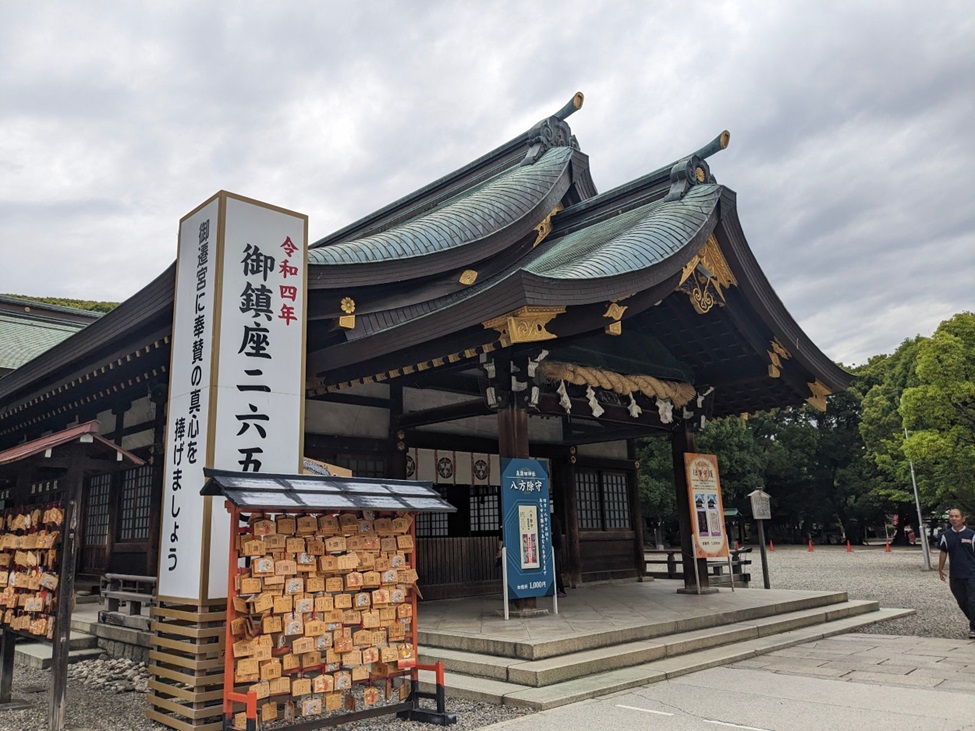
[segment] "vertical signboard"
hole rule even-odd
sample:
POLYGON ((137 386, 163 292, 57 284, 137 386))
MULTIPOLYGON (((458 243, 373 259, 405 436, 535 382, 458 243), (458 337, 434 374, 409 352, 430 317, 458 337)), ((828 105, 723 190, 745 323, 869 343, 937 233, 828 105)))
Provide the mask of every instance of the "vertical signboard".
POLYGON ((715 455, 689 453, 685 453, 685 468, 695 554, 697 558, 727 557, 729 548, 725 526, 717 459, 715 455))
POLYGON ((554 569, 552 565, 549 487, 549 479, 545 466, 536 460, 518 459, 503 459, 501 463, 502 479, 501 489, 502 533, 507 556, 508 595, 518 598, 524 598, 551 595, 554 591, 554 569))
POLYGON ((250 472, 300 473, 302 448, 307 217, 222 191, 180 221, 174 314, 158 594, 162 599, 200 601, 225 598, 229 524, 222 508, 213 510, 209 498, 200 497, 204 467, 250 472))

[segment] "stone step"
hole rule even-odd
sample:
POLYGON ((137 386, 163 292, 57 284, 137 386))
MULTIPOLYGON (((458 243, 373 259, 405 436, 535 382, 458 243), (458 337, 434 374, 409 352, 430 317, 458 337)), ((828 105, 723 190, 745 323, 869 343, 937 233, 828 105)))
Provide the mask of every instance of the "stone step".
POLYGON ((791 598, 777 603, 724 611, 718 611, 654 623, 614 628, 602 628, 588 632, 579 632, 570 639, 539 640, 528 642, 421 628, 418 633, 419 646, 433 652, 430 648, 445 649, 524 660, 539 660, 564 654, 568 651, 580 651, 620 645, 626 643, 769 618, 802 611, 846 604, 849 596, 844 592, 830 592, 812 596, 791 598))
MULTIPOLYGON (((45 642, 18 641, 15 648, 15 665, 25 666, 35 669, 45 669, 51 667, 53 652, 53 644, 45 642)), ((70 663, 102 657, 106 653, 103 649, 97 646, 97 638, 92 635, 75 631, 71 631, 69 638, 69 645, 68 662, 70 663)))
MULTIPOLYGON (((751 638, 715 646, 709 639, 692 650, 694 642, 702 642, 702 637, 667 638, 673 644, 672 651, 646 662, 600 670, 598 665, 581 675, 573 671, 567 679, 542 686, 531 686, 509 680, 510 672, 517 664, 505 668, 505 678, 472 675, 456 670, 445 672, 446 695, 500 704, 528 707, 537 710, 543 710, 738 661, 776 650, 855 630, 866 625, 913 614, 915 610, 864 608, 872 602, 854 603, 859 606, 837 607, 832 619, 805 625, 809 618, 791 617, 795 625, 767 623, 760 630, 757 624, 751 638)), ((421 671, 420 676, 421 689, 433 690, 433 672, 421 671)), ((421 653, 427 655, 425 662, 435 659, 432 653, 421 653)), ((721 627, 721 631, 728 637, 728 627, 721 627)), ((555 678, 557 673, 549 672, 547 678, 555 678)), ((515 672, 514 677, 526 677, 515 672)))
MULTIPOLYGON (((526 686, 540 687, 600 672, 647 663, 662 658, 733 643, 878 610, 877 601, 848 601, 844 603, 808 609, 710 628, 684 632, 587 650, 571 652, 539 660, 527 660, 421 646, 421 663, 443 661, 445 670, 494 680, 506 681, 526 686)), ((565 643, 566 649, 571 649, 571 643, 565 643)))

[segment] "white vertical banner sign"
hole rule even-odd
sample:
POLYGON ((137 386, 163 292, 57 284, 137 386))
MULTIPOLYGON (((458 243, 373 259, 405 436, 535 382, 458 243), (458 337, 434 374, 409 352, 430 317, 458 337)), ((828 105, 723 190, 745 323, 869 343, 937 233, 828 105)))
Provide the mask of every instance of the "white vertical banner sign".
POLYGON ((201 496, 204 466, 241 472, 300 474, 303 436, 307 216, 222 192, 181 220, 174 315, 158 594, 161 599, 201 601, 226 598, 230 520, 222 507, 201 496))

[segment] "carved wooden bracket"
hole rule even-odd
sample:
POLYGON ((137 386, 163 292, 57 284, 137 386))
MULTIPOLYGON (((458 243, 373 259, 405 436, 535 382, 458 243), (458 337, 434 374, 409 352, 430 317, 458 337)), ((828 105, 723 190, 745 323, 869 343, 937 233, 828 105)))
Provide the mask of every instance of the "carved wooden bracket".
POLYGON ((514 343, 524 343, 552 339, 557 337, 546 330, 546 325, 560 314, 565 313, 566 307, 542 307, 526 306, 508 314, 483 322, 483 326, 487 329, 493 329, 499 332, 501 347, 507 347, 514 343))

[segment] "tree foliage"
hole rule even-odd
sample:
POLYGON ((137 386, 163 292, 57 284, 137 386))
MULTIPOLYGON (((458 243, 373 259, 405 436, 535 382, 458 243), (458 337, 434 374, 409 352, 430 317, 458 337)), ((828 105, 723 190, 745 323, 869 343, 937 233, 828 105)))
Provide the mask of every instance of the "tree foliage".
POLYGON ((931 338, 922 340, 917 347, 915 377, 904 391, 900 412, 909 435, 902 445, 902 453, 914 462, 924 487, 925 497, 940 508, 960 506, 970 515, 975 509, 975 314, 962 312, 940 325, 931 338))
POLYGON ((119 303, 113 302, 84 300, 67 298, 51 297, 33 297, 17 294, 7 294, 6 296, 52 305, 96 312, 103 313, 107 313, 116 307, 119 303))

